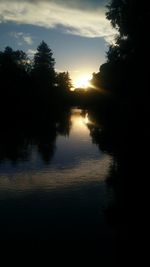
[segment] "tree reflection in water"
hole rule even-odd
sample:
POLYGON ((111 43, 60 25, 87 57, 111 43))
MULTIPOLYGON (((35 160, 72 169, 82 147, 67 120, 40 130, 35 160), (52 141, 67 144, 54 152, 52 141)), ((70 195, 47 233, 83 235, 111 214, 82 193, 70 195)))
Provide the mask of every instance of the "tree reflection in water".
MULTIPOLYGON (((141 254, 143 241, 147 232, 145 207, 148 201, 146 191, 147 176, 149 172, 149 166, 147 152, 149 141, 149 131, 146 117, 142 117, 142 125, 139 124, 140 113, 134 113, 134 117, 126 112, 115 114, 114 110, 111 115, 109 112, 109 118, 103 120, 96 112, 95 117, 93 112, 91 112, 90 117, 91 121, 96 119, 96 122, 88 125, 93 142, 97 144, 101 150, 110 154, 113 158, 112 164, 106 181, 108 188, 112 188, 114 195, 114 201, 106 208, 104 213, 108 223, 115 229, 116 235, 116 256, 118 266, 127 266, 129 263, 137 261, 141 254)), ((144 253, 146 256, 146 251, 144 253)))
POLYGON ((1 125, 0 140, 0 163, 6 160, 10 160, 14 164, 20 161, 25 161, 29 160, 33 146, 34 148, 35 146, 41 157, 45 163, 45 164, 49 164, 55 152, 56 144, 56 139, 59 134, 64 136, 69 135, 71 125, 70 116, 70 110, 62 110, 57 112, 53 111, 53 115, 49 117, 45 118, 39 118, 39 120, 33 121, 16 121, 12 123, 4 121, 4 125, 1 125))

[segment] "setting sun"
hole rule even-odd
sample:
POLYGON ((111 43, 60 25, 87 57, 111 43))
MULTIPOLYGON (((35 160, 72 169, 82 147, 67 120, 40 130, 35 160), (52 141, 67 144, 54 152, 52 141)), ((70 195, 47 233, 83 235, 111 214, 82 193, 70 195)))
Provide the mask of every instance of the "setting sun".
POLYGON ((90 85, 90 80, 92 79, 92 75, 90 74, 83 74, 85 75, 81 75, 77 77, 74 83, 76 88, 82 88, 86 89, 86 88, 90 87, 91 83, 90 85))

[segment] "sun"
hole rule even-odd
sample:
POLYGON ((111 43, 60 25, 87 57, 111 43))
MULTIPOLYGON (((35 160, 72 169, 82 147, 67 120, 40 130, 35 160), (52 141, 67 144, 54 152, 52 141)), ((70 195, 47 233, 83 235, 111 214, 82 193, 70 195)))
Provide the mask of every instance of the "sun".
POLYGON ((91 86, 90 81, 92 79, 92 75, 90 74, 85 74, 78 76, 75 81, 74 83, 76 88, 81 88, 85 89, 91 86))

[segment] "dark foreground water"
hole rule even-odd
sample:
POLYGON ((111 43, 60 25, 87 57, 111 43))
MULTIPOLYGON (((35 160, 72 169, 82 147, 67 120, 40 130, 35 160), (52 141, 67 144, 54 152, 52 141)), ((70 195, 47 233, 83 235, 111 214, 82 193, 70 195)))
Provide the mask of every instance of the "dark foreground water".
MULTIPOLYGON (((95 125, 89 118, 87 112, 78 109, 74 109, 66 113, 65 118, 50 120, 51 127, 46 130, 41 126, 39 126, 39 133, 33 133, 33 130, 23 130, 11 128, 4 132, 1 138, 0 157, 0 240, 86 240, 90 240, 98 243, 104 257, 112 252, 115 243, 113 228, 107 221, 106 211, 113 201, 113 192, 109 187, 106 182, 112 163, 111 157, 106 153, 102 152, 92 139, 92 130, 95 125)), ((99 126, 98 131, 101 130, 99 126)))

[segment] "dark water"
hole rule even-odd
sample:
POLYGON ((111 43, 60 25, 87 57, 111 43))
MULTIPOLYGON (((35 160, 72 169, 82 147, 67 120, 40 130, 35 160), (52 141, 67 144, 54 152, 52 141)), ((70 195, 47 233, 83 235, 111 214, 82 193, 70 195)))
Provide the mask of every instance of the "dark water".
POLYGON ((1 134, 0 159, 0 212, 1 216, 0 225, 0 236, 2 240, 88 240, 92 240, 99 243, 104 257, 109 251, 111 252, 114 245, 114 234, 113 229, 108 222, 106 216, 106 211, 108 207, 113 201, 113 192, 108 186, 106 182, 112 163, 112 158, 108 154, 101 151, 98 145, 94 144, 91 137, 92 131, 92 126, 96 127, 95 123, 89 119, 87 112, 77 109, 73 109, 60 119, 50 120, 50 128, 45 129, 43 125, 38 125, 38 129, 34 130, 27 126, 22 130, 14 126, 1 134), (63 123, 66 118, 66 124, 63 123))

